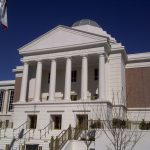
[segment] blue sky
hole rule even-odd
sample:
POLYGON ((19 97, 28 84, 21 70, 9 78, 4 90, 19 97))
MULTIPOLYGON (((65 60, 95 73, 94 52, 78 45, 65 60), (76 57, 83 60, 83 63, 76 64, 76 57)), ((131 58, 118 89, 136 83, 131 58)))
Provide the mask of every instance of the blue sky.
POLYGON ((14 79, 14 73, 12 73, 12 69, 21 64, 20 61, 20 57, 17 49, 27 43, 44 33, 51 29, 60 24, 63 25, 70 26, 76 21, 82 19, 90 19, 94 20, 106 31, 114 37, 125 46, 127 53, 148 52, 150 51, 150 1, 146 0, 65 0, 61 1, 55 0, 42 0, 44 1, 36 0, 8 0, 8 19, 9 27, 7 31, 0 30, 0 52, 0 80, 14 79))

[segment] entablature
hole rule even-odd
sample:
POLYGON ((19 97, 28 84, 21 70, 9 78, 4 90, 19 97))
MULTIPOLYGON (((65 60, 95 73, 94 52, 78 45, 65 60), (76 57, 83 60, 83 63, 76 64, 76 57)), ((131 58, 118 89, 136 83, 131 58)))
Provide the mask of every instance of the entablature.
POLYGON ((95 48, 85 49, 80 50, 82 49, 74 51, 62 52, 57 53, 45 54, 38 55, 28 56, 23 57, 22 60, 24 62, 38 61, 41 60, 49 60, 61 58, 72 57, 87 55, 98 54, 103 54, 107 55, 108 54, 108 50, 107 52, 104 50, 107 50, 103 47, 99 47, 95 48))

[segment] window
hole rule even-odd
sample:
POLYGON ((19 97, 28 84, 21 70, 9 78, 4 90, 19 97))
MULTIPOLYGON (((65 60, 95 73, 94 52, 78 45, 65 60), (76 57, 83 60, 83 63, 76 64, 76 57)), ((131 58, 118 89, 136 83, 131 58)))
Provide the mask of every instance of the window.
POLYGON ((0 113, 2 110, 3 101, 4 95, 4 91, 2 89, 0 92, 0 113))
POLYGON ((50 82, 50 72, 48 75, 48 85, 50 82))
POLYGON ((71 82, 76 82, 77 80, 77 71, 75 70, 73 70, 71 76, 71 82))
POLYGON ((98 94, 94 94, 91 98, 93 100, 99 99, 98 98, 98 94))
POLYGON ((77 115, 77 127, 85 129, 88 129, 88 115, 84 114, 86 115, 77 115))
POLYGON ((14 94, 14 90, 10 90, 9 103, 9 111, 12 111, 13 110, 13 106, 14 94))
POLYGON ((62 116, 60 115, 51 115, 52 120, 53 124, 53 129, 58 130, 62 129, 61 128, 62 116))
POLYGON ((37 121, 37 115, 28 115, 28 128, 31 129, 36 129, 37 121))
POLYGON ((6 120, 5 125, 6 128, 10 127, 9 126, 9 120, 6 120))
POLYGON ((71 99, 72 101, 76 101, 77 99, 77 95, 71 95, 71 99))
POLYGON ((99 73, 98 72, 100 71, 96 68, 94 71, 94 80, 98 80, 99 73))

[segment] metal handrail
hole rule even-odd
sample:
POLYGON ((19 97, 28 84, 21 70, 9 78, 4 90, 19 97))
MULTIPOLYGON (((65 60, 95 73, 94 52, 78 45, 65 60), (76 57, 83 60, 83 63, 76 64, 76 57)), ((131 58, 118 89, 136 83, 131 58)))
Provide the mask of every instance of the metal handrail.
MULTIPOLYGON (((28 138, 30 141, 30 136, 31 138, 30 133, 32 130, 33 129, 29 129, 28 131, 23 134, 22 139, 25 135, 25 140, 26 138, 27 133, 29 133, 29 138, 28 138)), ((20 139, 18 138, 15 140, 18 141, 20 139)), ((33 132, 34 134, 34 131, 33 132)))
MULTIPOLYGON (((50 124, 51 126, 53 122, 51 120, 43 129, 39 129, 40 133, 40 140, 44 134, 45 138, 47 133, 47 131, 49 135, 49 130, 50 124), (43 135, 42 136, 42 131, 45 131, 43 135), (49 129, 48 130, 48 131, 45 130, 49 129)), ((51 129, 52 131, 52 128, 51 129)))
POLYGON ((1 122, 0 133, 0 140, 2 137, 2 130, 4 130, 3 137, 5 137, 5 135, 7 128, 12 128, 13 123, 12 122, 6 123, 6 121, 1 121, 0 124, 1 122))
POLYGON ((60 134, 57 136, 56 137, 55 141, 52 136, 51 143, 51 149, 54 150, 58 150, 62 148, 65 144, 66 142, 72 138, 71 135, 72 130, 71 132, 72 129, 70 125, 68 128, 69 129, 63 130, 62 130, 60 134))
POLYGON ((24 126, 25 125, 29 122, 27 121, 25 122, 18 127, 14 129, 13 130, 13 138, 14 136, 14 132, 19 129, 19 133, 22 126, 23 128, 24 126))
POLYGON ((0 128, 0 140, 1 138, 1 132, 2 128, 0 128))
POLYGON ((69 130, 68 129, 66 130, 62 130, 58 136, 57 135, 58 138, 62 136, 65 132, 65 131, 69 130))

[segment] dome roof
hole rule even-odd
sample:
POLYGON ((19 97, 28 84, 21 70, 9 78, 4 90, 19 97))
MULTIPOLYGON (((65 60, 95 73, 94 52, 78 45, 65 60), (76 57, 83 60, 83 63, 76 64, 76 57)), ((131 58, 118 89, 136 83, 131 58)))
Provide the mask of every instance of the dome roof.
POLYGON ((90 26, 101 27, 98 25, 99 24, 94 21, 89 19, 84 19, 80 20, 76 22, 72 25, 72 27, 86 25, 92 25, 90 26))

